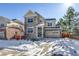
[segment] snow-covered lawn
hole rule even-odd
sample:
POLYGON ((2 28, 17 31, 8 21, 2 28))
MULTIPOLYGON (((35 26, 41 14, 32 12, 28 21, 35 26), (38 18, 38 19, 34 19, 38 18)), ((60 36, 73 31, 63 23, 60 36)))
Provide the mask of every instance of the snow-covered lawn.
POLYGON ((79 41, 77 40, 66 38, 45 38, 45 39, 38 41, 33 41, 35 42, 24 40, 0 40, 0 55, 3 56, 56 56, 58 55, 63 56, 61 55, 66 56, 71 56, 69 55, 74 56, 79 56, 79 41))

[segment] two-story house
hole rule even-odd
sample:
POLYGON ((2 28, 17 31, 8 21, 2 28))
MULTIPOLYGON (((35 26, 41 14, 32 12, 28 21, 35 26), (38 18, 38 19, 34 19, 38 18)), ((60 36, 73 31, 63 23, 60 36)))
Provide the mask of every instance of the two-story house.
POLYGON ((38 13, 36 12, 34 12, 30 10, 25 14, 24 19, 25 17, 25 34, 27 37, 28 38, 38 38, 51 37, 61 37, 61 33, 60 35, 61 30, 59 26, 56 26, 56 19, 46 19, 38 13))
POLYGON ((30 10, 25 14, 24 19, 25 17, 25 35, 27 35, 27 38, 43 38, 44 37, 43 33, 44 34, 43 30, 44 32, 44 17, 42 17, 39 13, 35 12, 33 12, 30 10))

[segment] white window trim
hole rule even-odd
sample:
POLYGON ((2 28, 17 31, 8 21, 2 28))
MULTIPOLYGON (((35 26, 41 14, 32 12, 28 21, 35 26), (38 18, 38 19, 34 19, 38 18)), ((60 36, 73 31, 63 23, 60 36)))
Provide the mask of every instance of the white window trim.
MULTIPOLYGON (((29 19, 31 18, 34 19, 33 17, 28 17, 30 18, 26 18, 29 19)), ((27 19, 28 25, 29 23, 27 19)), ((34 23, 34 20, 33 21, 34 23)))
POLYGON ((28 30, 28 28, 32 28, 34 33, 34 27, 27 27, 27 33, 29 33, 28 30))

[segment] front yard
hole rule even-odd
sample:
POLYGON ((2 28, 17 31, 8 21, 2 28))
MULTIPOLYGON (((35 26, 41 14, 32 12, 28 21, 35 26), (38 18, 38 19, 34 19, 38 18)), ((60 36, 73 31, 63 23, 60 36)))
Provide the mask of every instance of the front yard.
POLYGON ((69 55, 74 56, 79 56, 79 41, 77 40, 66 38, 45 38, 45 39, 38 41, 33 41, 35 42, 24 40, 0 40, 0 56, 71 56, 69 55))

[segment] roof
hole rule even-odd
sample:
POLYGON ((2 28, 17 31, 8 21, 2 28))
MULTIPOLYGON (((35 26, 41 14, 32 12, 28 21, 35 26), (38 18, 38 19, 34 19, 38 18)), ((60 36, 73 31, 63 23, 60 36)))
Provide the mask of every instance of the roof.
POLYGON ((43 18, 45 17, 42 16, 37 12, 34 13, 38 15, 36 16, 39 16, 43 18))
POLYGON ((42 16, 37 12, 36 11, 34 12, 30 10, 23 16, 28 17, 31 13, 31 16, 39 16, 43 18, 45 17, 42 16))
POLYGON ((11 20, 22 25, 24 25, 21 21, 16 19, 13 19, 11 20))
POLYGON ((54 18, 47 18, 49 19, 44 19, 47 20, 57 20, 54 18))
POLYGON ((10 19, 6 18, 8 17, 0 16, 0 20, 5 20, 6 22, 10 22, 10 19))
POLYGON ((26 13, 25 13, 24 17, 28 17, 29 15, 32 16, 38 16, 35 14, 36 13, 30 10, 26 13))

